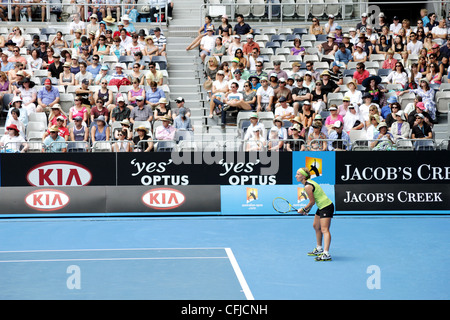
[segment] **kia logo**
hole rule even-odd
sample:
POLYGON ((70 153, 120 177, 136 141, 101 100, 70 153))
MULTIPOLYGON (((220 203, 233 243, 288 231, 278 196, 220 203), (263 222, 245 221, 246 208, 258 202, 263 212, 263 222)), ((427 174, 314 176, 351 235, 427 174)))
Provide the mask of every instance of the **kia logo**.
POLYGON ((70 200, 69 196, 65 193, 61 191, 57 190, 45 189, 39 189, 28 194, 25 199, 26 204, 32 208, 41 211, 54 211, 60 209, 64 207, 68 204, 70 200))
POLYGON ((30 185, 39 187, 50 186, 60 187, 69 186, 84 186, 89 184, 92 179, 92 174, 88 169, 81 165, 73 162, 65 161, 52 161, 43 163, 31 168, 27 175, 27 180, 30 185))
POLYGON ((179 206, 184 203, 185 199, 184 194, 177 190, 168 188, 156 188, 158 189, 153 189, 147 192, 142 196, 142 200, 144 204, 152 208, 157 209, 165 210, 169 209, 173 209, 179 206))

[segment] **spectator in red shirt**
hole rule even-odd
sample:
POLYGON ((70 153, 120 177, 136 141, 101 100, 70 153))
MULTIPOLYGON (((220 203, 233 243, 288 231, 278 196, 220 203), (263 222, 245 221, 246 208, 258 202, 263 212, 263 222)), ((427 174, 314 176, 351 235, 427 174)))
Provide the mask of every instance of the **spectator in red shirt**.
POLYGON ((357 64, 357 65, 355 73, 353 75, 353 80, 355 80, 358 84, 362 84, 363 80, 369 77, 370 75, 369 71, 365 70, 365 66, 364 63, 361 62, 357 64))
POLYGON ((260 47, 258 43, 253 40, 253 36, 252 34, 248 34, 246 35, 247 41, 243 46, 243 51, 245 55, 247 55, 251 54, 254 48, 258 48, 258 52, 260 52, 260 47))

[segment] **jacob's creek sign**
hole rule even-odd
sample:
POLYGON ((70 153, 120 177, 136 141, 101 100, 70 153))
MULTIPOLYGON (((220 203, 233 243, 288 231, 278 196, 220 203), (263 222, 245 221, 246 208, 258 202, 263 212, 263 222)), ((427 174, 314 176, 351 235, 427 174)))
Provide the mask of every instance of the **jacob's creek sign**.
POLYGON ((336 184, 382 184, 386 183, 425 184, 450 184, 450 160, 448 152, 397 152, 387 152, 375 153, 357 152, 339 153, 336 159, 336 184))

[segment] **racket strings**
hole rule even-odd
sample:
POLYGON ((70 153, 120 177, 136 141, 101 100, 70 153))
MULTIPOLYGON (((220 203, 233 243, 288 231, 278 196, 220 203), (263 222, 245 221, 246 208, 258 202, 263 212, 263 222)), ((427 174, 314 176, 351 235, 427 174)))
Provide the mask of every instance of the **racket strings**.
POLYGON ((287 200, 280 198, 275 198, 273 204, 274 206, 277 211, 282 212, 287 212, 291 211, 291 206, 287 200))

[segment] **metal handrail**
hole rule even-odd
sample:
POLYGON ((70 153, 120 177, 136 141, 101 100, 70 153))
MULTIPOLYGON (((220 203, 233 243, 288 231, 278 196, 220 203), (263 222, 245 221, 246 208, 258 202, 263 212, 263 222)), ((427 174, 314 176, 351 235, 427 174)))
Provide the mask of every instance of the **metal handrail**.
MULTIPOLYGON (((41 3, 20 3, 20 5, 33 6, 39 7, 46 6, 46 21, 50 23, 51 7, 54 6, 61 7, 64 13, 64 7, 84 7, 84 18, 87 22, 89 17, 88 12, 88 7, 93 5, 90 3, 79 4, 73 3, 55 3, 47 2, 50 0, 41 0, 41 3)), ((8 11, 7 15, 9 21, 12 21, 13 6, 17 5, 17 3, 13 3, 12 0, 8 0, 8 1, 2 5, 6 5, 8 7, 8 11)), ((162 10, 165 9, 165 25, 168 26, 168 3, 163 7, 157 6, 159 17, 163 13, 162 10)), ((142 6, 142 4, 134 3, 122 3, 118 4, 114 4, 113 6, 122 8, 130 6, 136 6, 134 7, 142 6)), ((105 4, 95 4, 96 7, 106 7, 112 5, 107 3, 105 4)), ((159 26, 161 27, 163 22, 159 18, 159 26)), ((76 13, 78 13, 78 9, 75 8, 76 13)))
MULTIPOLYGON (((273 20, 278 21, 283 25, 283 6, 304 6, 304 11, 305 13, 303 21, 307 23, 309 14, 309 8, 315 5, 322 5, 326 7, 328 5, 341 5, 341 13, 342 20, 345 20, 346 15, 345 6, 355 6, 359 11, 356 16, 360 17, 363 12, 368 12, 370 19, 371 13, 369 6, 388 5, 390 6, 395 5, 405 5, 405 2, 385 1, 368 1, 359 0, 356 2, 351 2, 347 3, 343 2, 333 3, 312 3, 300 0, 299 0, 294 3, 251 3, 249 0, 249 4, 243 3, 208 3, 200 5, 200 12, 208 11, 208 7, 230 7, 231 16, 228 20, 233 21, 237 11, 237 7, 242 6, 248 6, 252 7, 263 6, 268 7, 267 17, 269 22, 273 20), (279 18, 273 19, 272 14, 273 11, 272 6, 276 6, 280 7, 280 11, 279 18)), ((440 4, 440 12, 446 12, 446 6, 450 8, 449 2, 438 0, 427 0, 426 4, 440 4)), ((423 5, 424 1, 409 1, 408 4, 419 4, 423 5)), ((200 25, 203 25, 203 17, 201 17, 200 25)))

